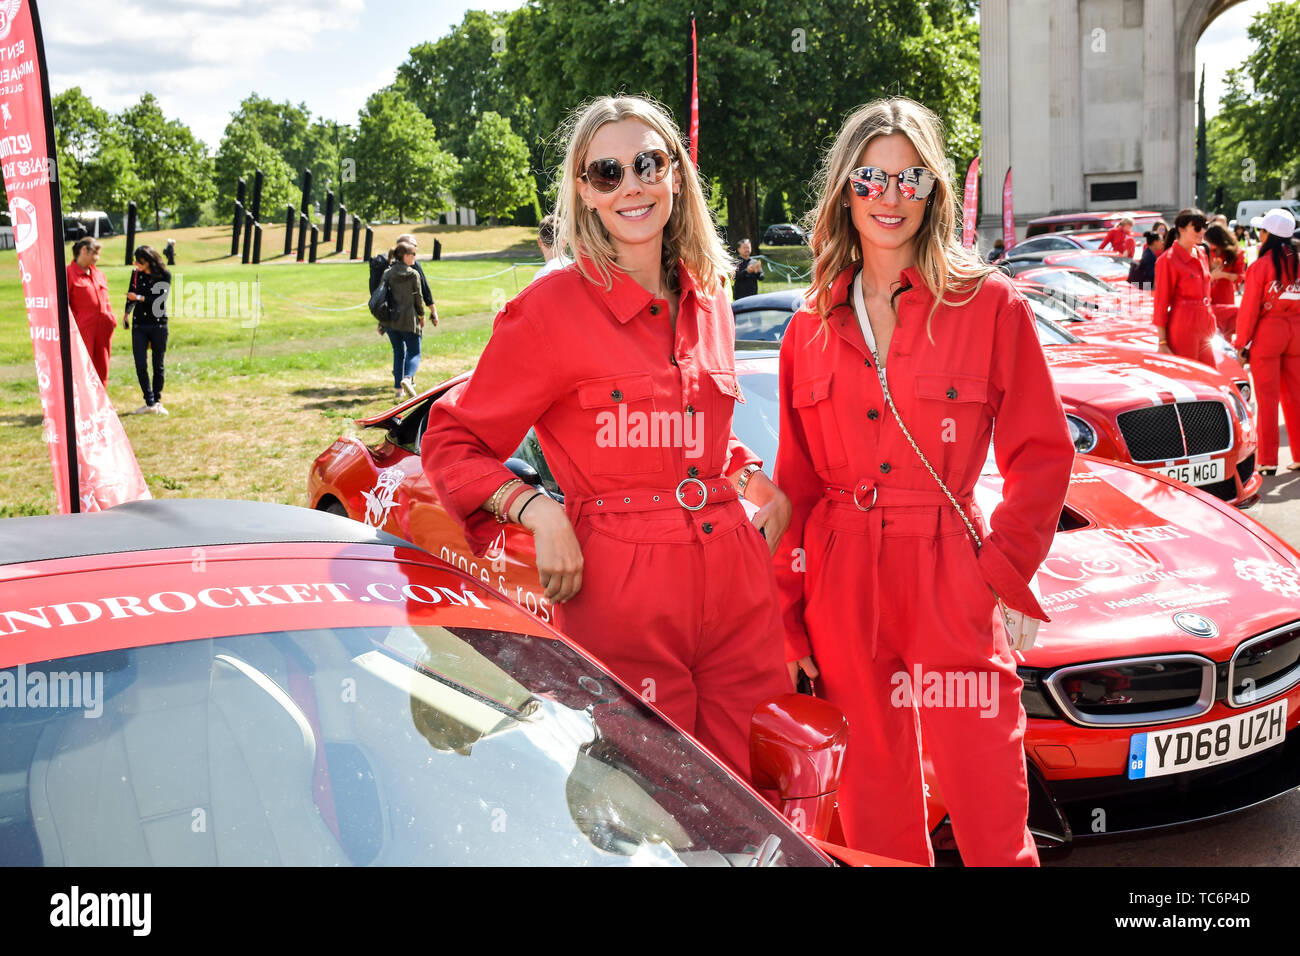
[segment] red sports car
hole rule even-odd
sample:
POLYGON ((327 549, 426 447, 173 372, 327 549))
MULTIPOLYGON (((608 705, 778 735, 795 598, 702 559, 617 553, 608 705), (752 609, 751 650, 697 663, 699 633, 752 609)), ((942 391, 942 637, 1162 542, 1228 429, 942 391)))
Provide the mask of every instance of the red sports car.
MULTIPOLYGON (((1136 467, 1080 456, 1054 544, 1036 580, 1053 622, 1042 627, 1037 645, 1022 656, 1031 792, 1031 826, 1043 846, 1062 845, 1079 836, 1126 833, 1215 817, 1300 787, 1300 556, 1263 527, 1211 496, 1136 467)), ((428 407, 453 381, 359 424, 384 433, 373 447, 353 437, 341 437, 314 462, 309 479, 309 503, 406 536, 550 620, 552 608, 538 591, 532 539, 524 529, 509 525, 486 558, 475 558, 422 474, 417 450, 428 407)), ((778 421, 776 354, 749 353, 736 362, 747 402, 736 407, 735 433, 769 463, 775 459, 778 421)), ((535 438, 527 437, 510 463, 516 472, 562 499, 535 438)), ((953 847, 942 793, 927 766, 929 810, 937 846, 953 847)), ((1000 484, 991 463, 976 492, 980 507, 988 515, 1000 497, 1000 484)))
POLYGON ((1193 361, 1174 356, 1087 342, 1056 323, 1054 308, 1037 297, 1028 299, 1036 314, 1039 336, 1078 451, 1114 460, 1138 464, 1151 471, 1174 477, 1241 508, 1256 502, 1263 481, 1255 469, 1257 439, 1253 417, 1237 387, 1224 374, 1193 361))
POLYGON ((1134 261, 1126 256, 1111 252, 1082 250, 1043 252, 1022 252, 1018 249, 1013 249, 1011 255, 1002 261, 1009 263, 1027 263, 1035 262, 1043 266, 1054 266, 1071 269, 1077 269, 1114 286, 1127 285, 1129 273, 1134 261))
MULTIPOLYGON (((756 793, 556 631, 485 586, 388 533, 305 509, 251 502, 173 500, 134 502, 97 514, 7 519, 0 527, 0 863, 20 866, 361 865, 828 865, 833 861, 756 793)), ((775 790, 792 820, 810 831, 826 831, 846 733, 843 715, 823 702, 790 693, 757 710, 750 739, 755 774, 775 790)), ((838 850, 853 862, 873 862, 871 856, 838 850)))

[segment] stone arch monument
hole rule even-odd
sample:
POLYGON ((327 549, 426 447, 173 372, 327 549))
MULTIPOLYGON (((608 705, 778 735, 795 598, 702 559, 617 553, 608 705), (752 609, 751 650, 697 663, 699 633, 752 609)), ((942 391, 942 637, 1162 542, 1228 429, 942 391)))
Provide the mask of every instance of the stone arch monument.
POLYGON ((1016 222, 1061 211, 1137 208, 1174 211, 1192 201, 1195 190, 1195 46, 1205 30, 1219 15, 1242 0, 982 0, 980 14, 982 153, 981 231, 1000 230, 1002 176, 1010 165, 1014 170, 1016 222))

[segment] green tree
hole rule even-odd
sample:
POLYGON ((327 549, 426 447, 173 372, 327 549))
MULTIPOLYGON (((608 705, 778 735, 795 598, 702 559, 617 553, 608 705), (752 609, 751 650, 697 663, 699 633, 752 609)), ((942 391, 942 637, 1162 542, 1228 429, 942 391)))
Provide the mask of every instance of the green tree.
POLYGON ((1198 116, 1196 138, 1195 174, 1196 180, 1196 203, 1199 208, 1209 211, 1208 187, 1208 162, 1207 127, 1205 101, 1205 68, 1203 68, 1198 97, 1198 116))
POLYGON ((76 209, 80 200, 82 170, 98 151, 102 139, 111 126, 111 116, 104 110, 95 106, 79 87, 73 87, 51 98, 55 130, 57 173, 59 177, 61 194, 66 209, 76 209))
POLYGON ((264 176, 263 193, 259 212, 264 221, 278 221, 287 203, 297 204, 300 197, 294 185, 291 169, 279 152, 263 140, 255 125, 246 118, 236 115, 227 126, 214 162, 218 214, 228 221, 233 214, 238 178, 245 178, 248 190, 248 203, 252 201, 253 180, 257 169, 262 169, 264 176))
MULTIPOLYGON (((121 216, 129 202, 143 203, 145 196, 144 185, 136 171, 136 163, 127 133, 120 122, 114 118, 100 136, 95 153, 81 165, 79 172, 80 197, 80 208, 101 209, 121 216)), ((73 208, 69 203, 64 208, 73 208)))
POLYGON ((505 81, 505 63, 509 49, 506 27, 510 14, 470 10, 450 33, 436 41, 423 43, 411 49, 407 60, 398 67, 395 88, 410 98, 440 131, 443 147, 457 156, 466 156, 470 137, 486 112, 494 112, 513 121, 516 129, 527 131, 528 127, 520 124, 524 113, 505 81))
MULTIPOLYGON (((1241 68, 1230 70, 1220 113, 1233 137, 1239 136, 1246 157, 1255 170, 1255 199, 1277 194, 1270 189, 1263 189, 1261 184, 1269 174, 1281 175, 1289 184, 1300 180, 1300 153, 1295 148, 1295 131, 1300 120, 1300 77, 1293 67, 1300 46, 1300 0, 1273 3, 1255 16, 1247 32, 1255 47, 1241 68)), ((1225 194, 1230 190, 1225 182, 1225 194)))
POLYGON ((465 158, 456 180, 455 195, 459 204, 472 206, 478 215, 487 217, 494 226, 498 218, 533 201, 535 185, 529 171, 529 152, 524 140, 513 132, 509 120, 492 111, 486 111, 481 117, 467 144, 465 158))
POLYGON ((144 194, 153 209, 156 229, 161 229, 161 212, 164 207, 174 211, 187 204, 197 207, 209 198, 213 190, 211 162, 203 143, 195 139, 189 127, 177 120, 167 120, 155 97, 147 92, 138 103, 128 108, 118 117, 144 194))
MULTIPOLYGON (((759 186, 787 191, 796 215, 808 207, 807 187, 823 146, 849 110, 878 95, 909 95, 928 105, 946 122, 948 155, 961 170, 979 150, 978 104, 979 88, 978 29, 972 0, 757 0, 699 10, 692 0, 662 0, 655 4, 611 4, 603 0, 536 0, 506 17, 505 86, 519 99, 526 97, 535 110, 535 130, 555 131, 573 108, 591 97, 623 91, 648 94, 668 106, 681 126, 687 126, 689 12, 696 7, 699 51, 700 168, 725 193, 730 234, 757 236, 759 186)), ((554 168, 560 161, 557 138, 535 141, 534 168, 554 168)))
MULTIPOLYGON (((280 155, 290 172, 290 179, 297 189, 292 202, 300 202, 301 179, 304 168, 312 171, 312 196, 314 200, 323 200, 325 187, 329 184, 338 195, 341 183, 340 160, 340 146, 350 139, 350 129, 323 119, 314 120, 305 102, 295 105, 288 101, 278 103, 252 92, 232 114, 231 124, 251 129, 269 147, 280 155)), ((221 195, 221 202, 233 209, 234 192, 221 195)))
POLYGON ((435 213, 450 208, 450 196, 459 166, 457 159, 439 146, 434 125, 419 109, 399 92, 384 90, 371 95, 359 116, 358 133, 350 150, 356 161, 357 182, 352 187, 352 201, 357 211, 372 219, 395 211, 399 219, 435 213))

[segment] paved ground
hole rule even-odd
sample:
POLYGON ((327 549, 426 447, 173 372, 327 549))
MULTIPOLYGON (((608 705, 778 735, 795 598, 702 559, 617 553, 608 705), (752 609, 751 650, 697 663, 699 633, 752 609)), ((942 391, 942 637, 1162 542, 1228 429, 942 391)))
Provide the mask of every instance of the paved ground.
MULTIPOLYGON (((1300 790, 1214 823, 1200 825, 1163 834, 1076 847, 1064 858, 1044 860, 1047 865, 1085 866, 1300 866, 1300 790)), ((1292 459, 1288 447, 1281 448, 1279 475, 1265 478, 1261 501, 1246 512, 1292 545, 1300 548, 1300 473, 1283 470, 1292 459)))

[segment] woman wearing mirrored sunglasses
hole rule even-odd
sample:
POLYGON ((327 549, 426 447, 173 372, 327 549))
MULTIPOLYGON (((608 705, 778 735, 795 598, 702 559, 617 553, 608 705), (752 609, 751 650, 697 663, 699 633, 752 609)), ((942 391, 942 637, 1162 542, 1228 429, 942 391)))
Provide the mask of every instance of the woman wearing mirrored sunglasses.
POLYGON ((658 106, 638 97, 598 98, 572 117, 557 194, 556 242, 574 252, 575 263, 531 284, 500 312, 473 378, 433 405, 422 446, 423 464, 442 502, 480 555, 508 519, 533 531, 540 584, 556 607, 557 624, 648 700, 747 776, 749 720, 762 699, 790 691, 770 554, 788 524, 789 502, 760 470, 761 461, 734 437, 731 426, 735 401, 743 401, 733 365, 734 322, 722 281, 732 269, 676 126, 658 106), (503 464, 532 426, 564 495, 563 504, 520 488, 503 464), (739 499, 743 495, 759 507, 751 524, 739 499))
POLYGON ((1029 641, 1025 618, 1047 619, 1028 583, 1051 545, 1075 453, 1027 304, 1004 275, 981 262, 956 241, 957 205, 946 168, 940 121, 930 110, 907 98, 871 102, 849 115, 822 165, 812 238, 814 261, 811 294, 783 337, 780 362, 780 443, 774 478, 793 502, 793 521, 774 559, 785 618, 788 662, 818 676, 820 690, 848 714, 851 740, 838 799, 844 833, 851 846, 923 864, 933 863, 922 770, 922 737, 943 798, 929 794, 930 824, 949 816, 963 860, 970 865, 1035 865, 1038 857, 1028 829, 1024 717, 1013 649, 1029 641), (987 530, 971 498, 992 437, 1004 489, 987 530), (926 692, 938 686, 984 687, 984 700, 926 692), (1011 636, 998 605, 999 597, 1011 611, 1011 636))
POLYGON ((1202 244, 1207 226, 1206 217, 1198 208, 1185 208, 1177 214, 1168 249, 1156 260, 1153 321, 1159 335, 1159 350, 1192 359, 1213 367, 1217 366, 1212 344, 1217 325, 1211 306, 1211 272, 1207 254, 1202 244))

